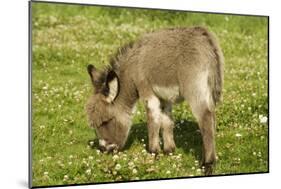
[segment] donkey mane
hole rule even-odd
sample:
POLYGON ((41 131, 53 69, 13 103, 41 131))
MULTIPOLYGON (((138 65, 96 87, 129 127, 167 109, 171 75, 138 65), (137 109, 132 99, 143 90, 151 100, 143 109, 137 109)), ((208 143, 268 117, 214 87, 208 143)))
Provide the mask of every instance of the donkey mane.
POLYGON ((120 64, 120 58, 128 52, 128 50, 132 48, 135 43, 136 42, 131 41, 127 43, 119 48, 116 52, 110 59, 110 64, 108 68, 108 69, 115 70, 115 71, 118 70, 121 65, 120 64))
POLYGON ((99 75, 97 75, 96 81, 99 83, 97 84, 105 82, 108 74, 109 73, 113 71, 114 72, 118 75, 119 75, 120 68, 121 64, 122 61, 120 61, 121 57, 123 57, 128 51, 128 50, 132 48, 134 44, 134 42, 130 41, 132 42, 127 43, 118 49, 116 53, 110 58, 109 64, 105 65, 102 71, 101 71, 99 75))

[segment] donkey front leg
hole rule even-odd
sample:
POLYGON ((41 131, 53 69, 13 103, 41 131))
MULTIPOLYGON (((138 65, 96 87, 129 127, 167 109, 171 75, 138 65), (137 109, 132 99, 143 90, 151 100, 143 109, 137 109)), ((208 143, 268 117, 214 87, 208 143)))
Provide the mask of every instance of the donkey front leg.
POLYGON ((149 150, 150 153, 156 153, 156 154, 160 152, 160 146, 159 133, 161 125, 160 114, 161 110, 160 107, 160 103, 159 99, 153 96, 153 97, 150 98, 146 100, 147 119, 148 134, 149 150))
POLYGON ((162 131, 164 143, 164 152, 166 153, 170 153, 174 151, 175 149, 175 144, 174 140, 173 133, 174 124, 171 118, 171 104, 164 102, 160 102, 160 100, 155 96, 151 96, 147 101, 147 113, 148 121, 149 143, 149 148, 150 152, 155 153, 159 152, 160 151, 159 138, 159 131, 161 126, 162 130, 162 131))

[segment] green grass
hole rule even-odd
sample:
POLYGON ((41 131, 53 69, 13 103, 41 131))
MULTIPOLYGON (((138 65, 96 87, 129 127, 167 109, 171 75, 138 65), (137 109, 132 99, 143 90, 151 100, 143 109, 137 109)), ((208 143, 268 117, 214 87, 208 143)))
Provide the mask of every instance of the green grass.
POLYGON ((174 107, 173 114, 176 123, 175 136, 177 148, 175 153, 171 155, 160 154, 157 158, 147 152, 147 138, 146 119, 141 104, 134 118, 133 126, 125 150, 116 154, 104 154, 86 144, 95 137, 94 131, 88 127, 85 109, 85 104, 92 91, 91 83, 86 70, 86 65, 93 64, 100 68, 107 64, 111 55, 122 45, 136 38, 144 33, 162 28, 170 27, 202 25, 207 27, 218 35, 225 57, 225 83, 223 91, 223 102, 217 109, 217 124, 216 143, 218 159, 215 174, 228 174, 262 172, 268 172, 268 122, 262 120, 268 118, 268 107, 267 24, 267 17, 251 17, 183 12, 156 11, 128 9, 111 9, 104 7, 79 6, 37 3, 33 2, 32 7, 32 118, 32 164, 33 186, 107 182, 178 177, 189 177, 202 175, 199 165, 201 154, 201 140, 197 124, 188 106, 184 103, 174 107))

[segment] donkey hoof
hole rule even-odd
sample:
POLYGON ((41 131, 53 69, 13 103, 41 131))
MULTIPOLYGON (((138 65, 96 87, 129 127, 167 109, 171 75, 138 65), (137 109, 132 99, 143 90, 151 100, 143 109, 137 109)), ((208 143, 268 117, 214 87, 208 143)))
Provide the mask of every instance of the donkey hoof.
POLYGON ((166 153, 166 155, 169 154, 176 152, 175 151, 175 147, 168 147, 163 149, 165 155, 166 153))
POLYGON ((164 150, 163 148, 164 154, 169 154, 175 152, 176 146, 174 142, 169 142, 171 143, 167 143, 165 144, 164 142, 164 150))
POLYGON ((204 174, 205 176, 209 176, 213 174, 213 164, 209 163, 208 163, 204 165, 204 174))
POLYGON ((153 154, 157 154, 156 155, 160 153, 160 149, 153 149, 149 150, 149 153, 153 154))
POLYGON ((149 152, 152 154, 159 154, 160 152, 160 148, 158 145, 157 147, 153 147, 149 148, 149 152))

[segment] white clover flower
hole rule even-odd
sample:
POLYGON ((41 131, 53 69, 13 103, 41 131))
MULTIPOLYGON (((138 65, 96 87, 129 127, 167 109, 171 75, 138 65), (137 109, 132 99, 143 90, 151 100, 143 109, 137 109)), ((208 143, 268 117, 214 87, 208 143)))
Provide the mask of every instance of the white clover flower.
POLYGON ((116 170, 120 170, 121 169, 121 165, 120 164, 116 164, 115 168, 116 170))
POLYGON ((131 162, 131 161, 127 164, 131 167, 134 166, 134 162, 131 162))
POLYGON ((268 118, 265 116, 259 115, 260 123, 264 124, 267 123, 268 118))
POLYGON ((243 136, 239 133, 237 133, 234 135, 238 138, 242 137, 243 136))
POLYGON ((137 172, 137 169, 134 168, 132 171, 133 174, 137 174, 138 170, 137 172))
POLYGON ((94 145, 94 141, 90 141, 90 146, 93 146, 94 145))
POLYGON ((65 181, 69 179, 68 175, 64 175, 63 181, 64 180, 65 181))
POLYGON ((82 164, 87 164, 87 162, 83 157, 82 164))
POLYGON ((46 85, 41 89, 46 90, 48 89, 48 84, 46 85))
POLYGON ((199 173, 201 172, 201 169, 196 169, 196 172, 199 173))
POLYGON ((166 171, 166 174, 171 174, 171 171, 167 170, 169 171, 166 171))
POLYGON ((112 157, 114 161, 115 161, 120 157, 116 154, 112 157))
POLYGON ((193 170, 195 170, 195 167, 190 168, 193 170))
POLYGON ((86 172, 87 175, 90 175, 91 173, 91 169, 87 169, 86 172))
POLYGON ((48 172, 44 172, 44 175, 47 176, 48 174, 48 172))
POLYGON ((87 157, 90 159, 88 160, 93 160, 95 158, 92 156, 87 157))

